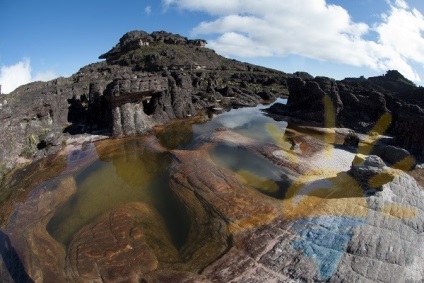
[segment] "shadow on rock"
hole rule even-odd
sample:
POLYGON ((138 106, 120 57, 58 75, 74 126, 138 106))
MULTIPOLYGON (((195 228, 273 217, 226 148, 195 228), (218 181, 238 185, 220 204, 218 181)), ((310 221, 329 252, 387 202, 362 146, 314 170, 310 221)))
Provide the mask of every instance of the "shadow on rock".
POLYGON ((75 97, 67 100, 69 104, 67 120, 71 125, 65 128, 64 132, 68 133, 72 135, 86 133, 87 131, 85 125, 86 120, 87 116, 87 111, 84 105, 88 99, 83 95, 80 100, 75 97))
POLYGON ((28 275, 25 270, 23 264, 14 248, 11 244, 9 236, 0 230, 0 252, 1 256, 0 269, 0 278, 2 282, 14 282, 19 283, 34 282, 28 275), (6 267, 7 271, 3 269, 6 267))

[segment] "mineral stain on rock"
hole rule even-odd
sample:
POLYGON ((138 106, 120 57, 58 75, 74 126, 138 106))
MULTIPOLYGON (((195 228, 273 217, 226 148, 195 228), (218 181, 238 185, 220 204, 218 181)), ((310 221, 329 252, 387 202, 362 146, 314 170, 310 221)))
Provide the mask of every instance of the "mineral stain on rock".
POLYGON ((130 138, 99 141, 69 152, 67 168, 55 178, 42 183, 36 178, 37 187, 15 206, 2 233, 10 239, 10 245, 16 249, 16 257, 22 259, 22 271, 14 276, 42 280, 48 277, 70 282, 87 281, 114 282, 143 279, 147 282, 184 280, 225 282, 266 281, 288 282, 299 279, 308 282, 336 280, 347 277, 379 280, 388 266, 397 265, 392 274, 393 278, 419 278, 422 273, 420 251, 412 248, 422 246, 422 213, 424 190, 400 170, 391 169, 392 177, 379 184, 379 189, 370 194, 372 179, 388 170, 381 159, 375 156, 356 155, 324 142, 329 139, 306 134, 290 128, 286 124, 252 116, 261 114, 258 108, 200 120, 183 120, 155 129, 154 134, 130 138), (377 273, 373 272, 369 260, 380 266, 377 273), (401 232, 401 238, 393 233, 394 229, 401 232), (299 146, 293 148, 288 140, 299 146))
MULTIPOLYGON (((142 148, 134 141, 124 141, 122 145, 116 147, 114 152, 110 149, 103 156, 101 150, 97 160, 82 172, 75 176, 78 188, 77 193, 73 196, 57 211, 47 227, 52 236, 60 242, 67 245, 75 232, 101 214, 111 209, 133 201, 146 201, 161 207, 163 213, 167 213, 172 207, 168 187, 164 175, 168 161, 164 154, 151 152, 142 148)), ((170 215, 174 215, 171 211, 170 215)), ((176 221, 168 221, 171 223, 176 221)))
POLYGON ((86 66, 70 78, 62 78, 46 83, 34 83, 16 90, 0 114, 2 134, 0 138, 1 173, 14 164, 13 158, 52 155, 66 145, 66 150, 58 154, 51 163, 42 160, 5 177, 0 190, 2 228, 0 232, 0 279, 6 282, 23 280, 41 282, 340 282, 348 280, 362 282, 411 282, 423 280, 424 190, 413 178, 403 172, 416 164, 410 153, 393 145, 403 146, 416 156, 422 155, 422 91, 393 70, 381 77, 352 79, 340 81, 300 73, 288 74, 223 58, 204 46, 205 42, 163 32, 132 31, 124 35, 113 49, 101 56, 105 61, 86 66), (74 145, 66 135, 103 133, 108 137, 137 136, 74 145), (360 131, 357 148, 341 143, 349 129, 333 128, 343 126, 360 131), (290 93, 288 102, 272 104, 266 115, 261 115, 262 106, 244 108, 285 95, 290 93), (379 144, 378 140, 386 129, 394 137, 393 144, 379 144), (32 105, 30 111, 21 105, 32 105))
POLYGON ((353 234, 353 229, 363 224, 365 219, 361 218, 345 217, 326 217, 324 216, 305 220, 301 220, 294 223, 295 230, 300 238, 292 243, 293 248, 302 252, 306 256, 312 258, 318 267, 318 279, 327 280, 336 272, 338 265, 342 257, 353 234))

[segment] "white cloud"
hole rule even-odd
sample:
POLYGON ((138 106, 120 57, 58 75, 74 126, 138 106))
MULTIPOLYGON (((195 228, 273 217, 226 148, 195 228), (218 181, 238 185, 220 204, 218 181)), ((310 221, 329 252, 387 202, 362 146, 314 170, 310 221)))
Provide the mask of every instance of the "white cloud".
POLYGON ((213 21, 203 22, 193 29, 194 34, 205 34, 218 35, 213 39, 208 39, 209 46, 225 56, 259 57, 264 56, 276 56, 283 57, 294 54, 310 58, 361 67, 366 67, 379 71, 384 71, 388 69, 397 69, 411 80, 420 81, 418 74, 413 68, 412 64, 424 65, 424 17, 418 10, 410 8, 405 0, 388 0, 389 10, 381 16, 380 21, 371 26, 361 22, 354 22, 348 11, 339 6, 327 4, 326 0, 265 0, 261 1, 253 0, 162 0, 165 7, 172 5, 182 9, 205 12, 215 17, 213 21), (377 37, 373 40, 365 39, 371 33, 377 37))
POLYGON ((144 10, 144 11, 146 15, 150 15, 152 11, 152 10, 151 6, 146 6, 144 10))
MULTIPOLYGON (((393 5, 400 8, 405 9, 409 8, 408 3, 407 5, 406 1, 402 0, 395 0, 394 4, 393 5)), ((389 3, 390 5, 390 2, 389 3)))
POLYGON ((376 30, 380 36, 379 39, 380 44, 398 55, 407 63, 413 61, 420 64, 424 64, 424 38, 422 33, 424 32, 424 17, 417 9, 408 9, 405 2, 405 5, 397 3, 398 2, 404 2, 401 0, 396 1, 396 6, 392 6, 390 12, 383 16, 383 22, 376 26, 376 30))
POLYGON ((53 71, 47 70, 49 71, 45 71, 37 73, 32 79, 32 81, 48 81, 58 77, 53 71))
POLYGON ((47 81, 57 77, 55 73, 51 71, 47 71, 38 73, 33 76, 32 75, 30 60, 29 58, 25 58, 15 64, 10 66, 2 66, 0 70, 0 83, 2 86, 2 93, 10 93, 18 87, 25 84, 35 81, 47 81))

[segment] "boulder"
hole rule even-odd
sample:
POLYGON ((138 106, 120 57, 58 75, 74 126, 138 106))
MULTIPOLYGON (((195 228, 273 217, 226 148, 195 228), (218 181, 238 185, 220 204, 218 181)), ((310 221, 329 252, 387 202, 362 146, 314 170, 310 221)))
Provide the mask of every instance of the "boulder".
POLYGON ((373 147, 372 154, 377 155, 383 159, 389 166, 406 171, 411 169, 415 166, 416 162, 414 157, 406 150, 402 148, 390 145, 383 145, 379 146, 373 147))
POLYGON ((357 154, 354 159, 351 167, 350 172, 357 181, 366 189, 375 189, 379 190, 383 189, 383 185, 392 181, 396 174, 389 169, 381 158, 375 155, 369 155, 357 154))
POLYGON ((290 78, 288 81, 288 86, 290 94, 287 104, 288 112, 292 116, 300 117, 305 120, 310 120, 319 122, 323 125, 332 126, 327 124, 329 123, 333 124, 340 112, 344 107, 339 95, 336 82, 332 79, 321 77, 317 77, 314 79, 304 81, 300 78, 290 78), (330 113, 334 117, 325 116, 330 113))
POLYGON ((359 135, 356 132, 352 130, 350 130, 347 134, 344 139, 344 141, 343 145, 357 147, 360 141, 359 135))

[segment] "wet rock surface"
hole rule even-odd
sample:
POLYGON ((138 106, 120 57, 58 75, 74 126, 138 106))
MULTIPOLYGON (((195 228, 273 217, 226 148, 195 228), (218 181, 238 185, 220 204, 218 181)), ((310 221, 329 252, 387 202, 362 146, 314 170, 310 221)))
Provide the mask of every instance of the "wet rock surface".
MULTIPOLYGON (((15 252, 2 252, 3 265, 1 274, 47 282, 49 278, 79 282, 116 282, 140 280, 148 282, 341 282, 346 279, 364 282, 415 282, 423 279, 424 190, 413 178, 399 170, 389 168, 378 156, 356 156, 348 151, 344 158, 351 162, 354 173, 338 169, 336 154, 341 154, 338 148, 331 149, 321 140, 292 131, 292 138, 302 145, 299 150, 255 140, 228 129, 218 128, 213 133, 197 137, 195 146, 189 150, 176 149, 170 150, 169 187, 181 213, 180 220, 188 224, 184 240, 177 247, 165 218, 150 204, 139 201, 120 206, 104 213, 77 231, 68 247, 58 243, 50 236, 45 228, 56 207, 75 192, 72 178, 63 178, 54 190, 37 189, 30 199, 18 205, 2 232, 15 252), (241 165, 222 166, 215 152, 225 147, 233 148, 227 153, 246 155, 261 168, 265 165, 271 171, 285 172, 286 179, 261 179, 255 168, 247 164, 241 165), (369 194, 363 185, 372 186, 372 177, 385 175, 389 171, 391 178, 379 183, 381 189, 369 194), (15 271, 7 269, 13 253, 20 264, 15 271), (276 188, 283 189, 283 198, 266 192, 276 188), (330 159, 326 164, 319 160, 326 158, 330 159)), ((142 148, 164 153, 168 151, 152 137, 141 140, 142 148)), ((122 147, 118 139, 106 146, 97 145, 101 156, 115 154, 111 147, 122 147)))
MULTIPOLYGON (((49 172, 49 163, 41 161, 5 177, 1 187, 0 278, 5 282, 322 282, 419 282, 424 280, 424 191, 414 178, 398 169, 407 170, 415 165, 414 158, 423 154, 421 90, 392 70, 382 77, 351 79, 340 81, 298 73, 291 75, 223 58, 203 46, 205 42, 163 32, 148 33, 136 31, 125 34, 113 49, 100 57, 107 61, 88 65, 71 77, 23 86, 8 96, 8 103, 3 105, 0 114, 0 152, 2 172, 9 170, 21 158, 41 157, 54 154, 73 136, 84 133, 104 133, 108 136, 122 137, 149 134, 153 127, 176 119, 187 118, 209 109, 216 111, 234 107, 250 106, 291 93, 287 106, 274 104, 268 112, 274 117, 293 116, 328 128, 265 124, 265 129, 245 136, 247 124, 232 128, 222 125, 209 132, 193 136, 191 121, 182 126, 155 128, 156 137, 152 135, 78 145, 49 172), (168 211, 149 198, 126 201, 91 218, 76 228, 69 242, 61 242, 52 236, 51 223, 57 212, 72 201, 78 203, 77 193, 78 173, 85 168, 96 171, 95 162, 110 162, 108 170, 102 170, 104 179, 114 172, 122 182, 116 189, 125 190, 125 185, 142 186, 149 182, 157 182, 156 194, 168 198, 164 203, 168 211), (355 143, 342 145, 348 129, 334 129, 337 125, 363 132, 355 143), (377 142, 386 130, 395 137, 394 142, 402 148, 377 142), (134 181, 142 166, 147 172, 160 170, 160 181, 145 175, 134 181), (139 154, 149 161, 141 164, 137 160, 139 154), (172 136, 182 131, 182 138, 172 136), (119 163, 128 165, 118 170, 119 163)), ((410 174, 421 176, 420 168, 410 174)))
MULTIPOLYGON (((63 270, 65 253, 64 247, 53 239, 46 231, 47 224, 53 215, 55 209, 76 191, 76 185, 73 178, 67 178, 56 185, 58 189, 51 191, 42 187, 38 188, 27 202, 16 205, 14 214, 10 217, 16 221, 10 221, 6 229, 2 230, 2 234, 5 235, 10 243, 10 249, 13 249, 16 256, 14 266, 11 266, 10 274, 16 277, 30 278, 36 282, 46 282, 53 279, 60 281, 65 281, 65 275, 63 270), (25 267, 21 274, 12 269, 17 268, 21 266, 25 267), (26 253, 29 249, 32 253, 26 253)), ((14 256, 11 252, 3 254, 3 260, 6 262, 11 259, 4 255, 14 256)))
POLYGON ((67 258, 68 262, 67 269, 72 281, 96 281, 119 282, 123 279, 135 281, 144 274, 157 269, 158 265, 158 259, 154 252, 165 258, 170 259, 175 258, 176 250, 171 248, 170 238, 161 219, 151 207, 141 203, 127 205, 101 216, 91 224, 81 229, 75 236, 69 247, 67 258))
POLYGON ((213 108, 226 108, 256 105, 264 99, 272 99, 287 94, 286 79, 288 75, 282 72, 228 59, 218 55, 212 50, 204 47, 205 40, 190 40, 182 36, 164 32, 155 32, 151 34, 141 31, 133 31, 124 35, 113 49, 100 57, 107 60, 82 67, 76 74, 68 78, 60 78, 47 82, 36 82, 20 87, 7 96, 7 103, 0 105, 0 131, 3 133, 0 138, 0 173, 3 174, 11 169, 17 162, 18 157, 32 159, 35 155, 39 158, 59 151, 64 141, 71 135, 86 133, 105 133, 116 137, 136 135, 148 132, 155 125, 162 124, 174 119, 188 117, 213 108))

